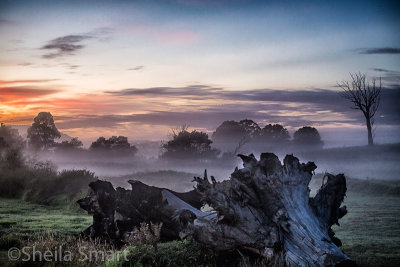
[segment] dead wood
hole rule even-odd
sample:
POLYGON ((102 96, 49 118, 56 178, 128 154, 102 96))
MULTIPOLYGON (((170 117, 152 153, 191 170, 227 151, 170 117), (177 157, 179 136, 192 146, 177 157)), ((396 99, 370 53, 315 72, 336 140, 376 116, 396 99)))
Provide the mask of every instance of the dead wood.
POLYGON ((243 161, 243 169, 236 168, 228 181, 216 182, 213 176, 210 183, 206 171, 203 178, 195 177, 196 189, 186 193, 177 193, 167 189, 149 186, 137 181, 129 181, 133 189, 127 190, 120 188, 114 189, 110 182, 100 181, 92 182, 87 197, 78 201, 81 207, 93 215, 93 224, 86 232, 92 237, 97 237, 116 243, 124 243, 134 228, 144 222, 162 222, 161 239, 168 240, 192 236, 199 242, 220 252, 239 250, 252 252, 267 258, 283 254, 288 265, 312 266, 335 265, 350 260, 339 248, 340 240, 334 236, 331 226, 346 214, 346 207, 341 207, 346 191, 346 180, 343 174, 335 175, 327 174, 325 182, 314 197, 310 198, 309 184, 316 166, 313 162, 301 163, 292 155, 286 155, 282 165, 277 156, 271 153, 262 153, 259 161, 252 155, 238 155, 243 161), (199 209, 204 204, 208 204, 213 210, 205 212, 199 209))

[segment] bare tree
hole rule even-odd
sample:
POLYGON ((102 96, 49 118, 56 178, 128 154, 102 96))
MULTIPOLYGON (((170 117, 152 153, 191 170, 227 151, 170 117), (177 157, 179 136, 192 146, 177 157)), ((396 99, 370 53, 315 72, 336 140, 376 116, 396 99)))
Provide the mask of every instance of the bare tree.
POLYGON ((374 122, 374 117, 378 108, 380 103, 381 89, 382 86, 381 79, 379 81, 379 87, 376 82, 376 78, 372 79, 372 83, 366 81, 366 74, 358 73, 350 73, 351 81, 344 81, 338 84, 343 90, 340 94, 346 99, 347 99, 353 103, 353 109, 361 110, 366 120, 366 124, 368 132, 368 145, 371 146, 374 144, 373 140, 372 129, 374 122))

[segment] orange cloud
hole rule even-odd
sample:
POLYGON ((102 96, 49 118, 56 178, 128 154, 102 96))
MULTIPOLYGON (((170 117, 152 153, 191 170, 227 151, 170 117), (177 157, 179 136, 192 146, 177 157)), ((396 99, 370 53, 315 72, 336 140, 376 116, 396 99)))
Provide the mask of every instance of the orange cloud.
POLYGON ((37 79, 35 80, 10 80, 8 81, 4 80, 0 80, 0 86, 13 84, 28 83, 43 83, 47 82, 56 81, 60 79, 37 79))
POLYGON ((19 86, 17 87, 0 87, 0 101, 5 102, 10 102, 17 101, 25 99, 29 99, 41 97, 59 92, 59 90, 55 89, 51 89, 38 87, 24 86, 19 86))

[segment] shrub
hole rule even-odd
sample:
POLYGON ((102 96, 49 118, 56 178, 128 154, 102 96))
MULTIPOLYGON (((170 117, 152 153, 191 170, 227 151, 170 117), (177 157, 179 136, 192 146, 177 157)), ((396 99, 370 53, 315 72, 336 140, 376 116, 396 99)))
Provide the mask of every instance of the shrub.
POLYGON ((129 236, 128 241, 130 244, 135 245, 151 245, 156 246, 160 238, 161 229, 163 224, 162 222, 157 224, 158 223, 152 224, 154 223, 150 222, 150 225, 145 222, 141 223, 139 230, 136 226, 131 236, 129 236))
POLYGON ((92 172, 85 170, 64 170, 58 174, 44 171, 44 176, 40 175, 31 181, 29 186, 30 190, 25 193, 25 200, 26 200, 41 204, 52 205, 69 204, 72 199, 82 196, 85 192, 89 183, 96 180, 98 178, 92 172))

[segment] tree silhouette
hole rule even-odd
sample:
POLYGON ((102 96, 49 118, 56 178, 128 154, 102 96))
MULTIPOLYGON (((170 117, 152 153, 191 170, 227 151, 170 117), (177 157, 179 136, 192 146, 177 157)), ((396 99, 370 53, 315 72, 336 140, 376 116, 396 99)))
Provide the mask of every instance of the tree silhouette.
POLYGON ((22 137, 19 133, 18 130, 6 125, 3 123, 1 123, 0 128, 0 150, 7 148, 15 148, 20 149, 24 148, 25 144, 25 142, 22 137))
POLYGON ((287 129, 282 126, 283 125, 277 124, 267 124, 261 131, 260 136, 260 140, 270 143, 276 143, 281 144, 288 141, 290 139, 290 135, 287 129))
POLYGON ((3 137, 0 136, 0 153, 4 150, 9 147, 8 144, 3 137))
POLYGON ((137 148, 133 145, 132 145, 128 142, 128 138, 124 136, 113 136, 108 139, 106 139, 103 137, 99 137, 96 141, 91 144, 90 149, 90 150, 100 152, 104 152, 108 153, 111 152, 123 155, 127 155, 132 156, 137 152, 137 148))
POLYGON ((239 122, 235 121, 224 121, 221 125, 217 127, 215 131, 212 135, 212 138, 215 143, 223 144, 224 143, 237 143, 241 140, 248 137, 248 134, 244 127, 239 122))
POLYGON ((19 133, 17 129, 14 129, 9 126, 7 126, 3 123, 1 123, 0 128, 0 166, 5 167, 11 169, 16 169, 20 167, 24 164, 24 159, 22 151, 25 145, 25 142, 19 133))
POLYGON ((212 142, 208 137, 208 134, 194 130, 195 131, 190 132, 187 130, 187 126, 182 126, 180 130, 172 130, 172 138, 173 139, 162 145, 163 152, 162 157, 172 159, 209 159, 213 158, 217 155, 218 151, 210 147, 212 142))
POLYGON ((372 132, 372 128, 374 124, 374 117, 378 108, 380 103, 381 89, 381 79, 379 82, 379 87, 376 83, 376 79, 372 79, 372 83, 366 82, 366 74, 358 73, 350 73, 351 81, 344 81, 338 84, 343 90, 341 94, 344 98, 352 102, 353 105, 352 108, 362 111, 366 121, 367 130, 368 134, 368 145, 371 146, 374 144, 372 132))
POLYGON ((241 146, 245 143, 249 142, 258 137, 261 131, 261 129, 257 123, 252 120, 245 119, 238 122, 236 121, 225 121, 219 126, 217 128, 213 134, 212 138, 215 143, 216 144, 225 146, 226 145, 230 146, 238 144, 241 146))
POLYGON ((261 129, 257 123, 252 120, 246 119, 239 121, 240 126, 241 125, 242 125, 247 134, 252 138, 253 138, 259 135, 261 131, 261 129))
POLYGON ((34 147, 40 149, 45 149, 50 147, 55 144, 54 139, 62 137, 55 125, 53 117, 50 112, 40 112, 34 119, 34 123, 27 129, 29 143, 34 147))
POLYGON ((305 127, 300 128, 294 133, 293 137, 293 141, 296 146, 303 148, 322 148, 323 144, 319 133, 316 128, 307 126, 303 126, 305 127))
POLYGON ((76 149, 82 147, 83 145, 82 141, 80 141, 76 136, 69 141, 62 141, 62 142, 58 144, 58 148, 63 149, 76 149))

